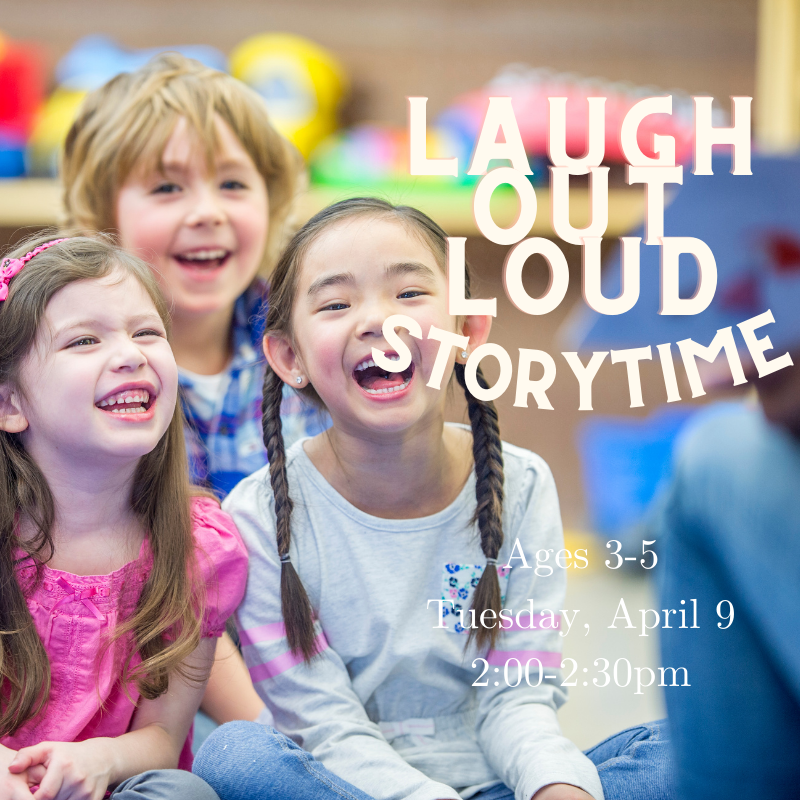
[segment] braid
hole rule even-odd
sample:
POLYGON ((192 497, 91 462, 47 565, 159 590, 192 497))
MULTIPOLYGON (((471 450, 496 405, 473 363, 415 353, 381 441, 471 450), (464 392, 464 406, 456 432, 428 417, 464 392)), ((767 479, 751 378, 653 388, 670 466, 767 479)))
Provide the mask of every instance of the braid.
POLYGON ((281 558, 281 606, 288 640, 291 651, 296 654, 301 653, 308 663, 318 652, 311 605, 304 587, 292 563, 288 560, 291 540, 291 517, 293 504, 289 494, 284 444, 280 414, 284 381, 267 365, 264 381, 262 408, 262 426, 264 443, 268 454, 270 479, 274 497, 277 524, 276 533, 278 554, 281 558))
MULTIPOLYGON (((499 634, 498 627, 483 627, 480 616, 484 610, 491 609, 498 615, 501 609, 501 594, 495 561, 503 542, 502 515, 504 496, 504 485, 503 462, 497 412, 493 402, 479 400, 470 393, 466 385, 464 364, 455 363, 455 375, 466 396, 473 437, 473 454, 476 476, 476 494, 477 504, 474 520, 478 523, 483 553, 490 561, 484 570, 474 594, 472 607, 479 626, 471 628, 469 640, 475 639, 479 649, 486 646, 493 647, 499 634)), ((478 384, 483 388, 489 387, 479 366, 476 372, 478 384)))

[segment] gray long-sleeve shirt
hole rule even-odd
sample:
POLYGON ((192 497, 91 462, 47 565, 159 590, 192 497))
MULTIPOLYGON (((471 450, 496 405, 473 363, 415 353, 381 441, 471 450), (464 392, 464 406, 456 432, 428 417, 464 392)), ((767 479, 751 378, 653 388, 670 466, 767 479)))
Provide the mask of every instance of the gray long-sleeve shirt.
POLYGON ((470 796, 480 789, 501 782, 515 789, 517 800, 529 800, 543 785, 568 782, 603 800, 602 788, 594 765, 560 732, 555 711, 566 699, 560 684, 561 641, 546 612, 562 609, 566 578, 553 559, 563 543, 557 495, 549 468, 537 455, 504 443, 505 479, 504 544, 497 564, 507 565, 517 538, 530 567, 526 570, 518 557, 511 561, 511 569, 498 568, 504 605, 521 624, 501 633, 497 648, 488 654, 465 649, 467 635, 460 629, 460 607, 468 625, 473 590, 485 564, 476 526, 470 522, 476 505, 474 475, 451 505, 434 515, 415 519, 381 519, 358 510, 333 489, 311 463, 299 441, 286 453, 290 491, 293 501, 291 558, 307 590, 315 615, 321 655, 309 666, 289 652, 280 609, 280 566, 276 548, 274 508, 267 467, 241 482, 225 501, 250 551, 250 567, 246 595, 238 614, 245 658, 256 688, 274 715, 277 725, 336 774, 379 800, 437 800, 470 796), (552 576, 536 576, 536 551, 551 548, 552 576), (517 658, 523 670, 519 686, 506 684, 504 666, 509 661, 508 682, 517 682, 517 658), (539 680, 536 660, 556 679, 539 680), (526 662, 529 666, 530 687, 523 674, 526 662))

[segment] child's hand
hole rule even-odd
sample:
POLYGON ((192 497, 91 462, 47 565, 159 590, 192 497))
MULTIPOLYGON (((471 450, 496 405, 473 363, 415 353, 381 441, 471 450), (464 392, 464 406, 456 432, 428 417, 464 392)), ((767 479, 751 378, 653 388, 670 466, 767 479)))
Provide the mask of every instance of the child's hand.
POLYGON ((31 800, 32 796, 26 775, 10 774, 6 768, 0 768, 0 800, 31 800))
POLYGON ((0 800, 31 800, 33 796, 29 787, 35 784, 25 770, 21 773, 13 774, 9 772, 6 766, 2 765, 0 768, 0 800))
POLYGON ((593 800, 592 796, 581 789, 572 785, 566 784, 552 784, 542 788, 533 796, 532 800, 593 800))
MULTIPOLYGON (((46 742, 20 749, 8 767, 9 772, 17 776, 27 774, 26 787, 34 776, 38 778, 39 787, 32 796, 38 800, 101 800, 105 795, 110 779, 112 758, 105 751, 102 739, 94 739, 89 742, 46 742)), ((13 800, 17 800, 16 796, 12 795, 13 800)))
POLYGON ((31 800, 32 795, 28 787, 34 784, 26 770, 21 773, 13 774, 8 771, 9 764, 16 758, 17 752, 4 746, 0 745, 0 800, 31 800))

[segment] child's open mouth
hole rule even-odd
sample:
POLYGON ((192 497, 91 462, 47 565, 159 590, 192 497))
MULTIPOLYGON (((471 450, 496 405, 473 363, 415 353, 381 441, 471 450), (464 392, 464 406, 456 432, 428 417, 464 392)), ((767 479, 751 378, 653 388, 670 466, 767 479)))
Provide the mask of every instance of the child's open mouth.
POLYGON ((147 412, 155 402, 155 396, 145 389, 135 388, 120 391, 107 397, 96 403, 96 407, 107 413, 122 415, 133 414, 142 414, 147 412))
MULTIPOLYGON (((403 390, 409 385, 414 373, 414 366, 413 361, 407 369, 401 372, 388 372, 375 364, 370 357, 358 364, 353 372, 354 379, 365 392, 373 395, 394 393, 403 390)), ((390 359, 393 356, 387 354, 390 359)))
POLYGON ((206 271, 211 271, 221 268, 227 262, 232 252, 223 248, 208 248, 174 255, 173 258, 182 266, 195 270, 206 271))

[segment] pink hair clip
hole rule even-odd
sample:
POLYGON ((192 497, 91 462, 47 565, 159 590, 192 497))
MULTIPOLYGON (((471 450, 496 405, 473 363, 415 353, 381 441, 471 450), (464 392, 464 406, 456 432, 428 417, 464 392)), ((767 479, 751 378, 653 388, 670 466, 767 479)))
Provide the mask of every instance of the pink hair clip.
POLYGON ((6 259, 0 269, 0 302, 4 301, 8 298, 9 284, 10 280, 19 273, 22 269, 30 260, 43 251, 54 245, 67 241, 67 238, 61 238, 44 243, 20 258, 14 259, 6 259))

